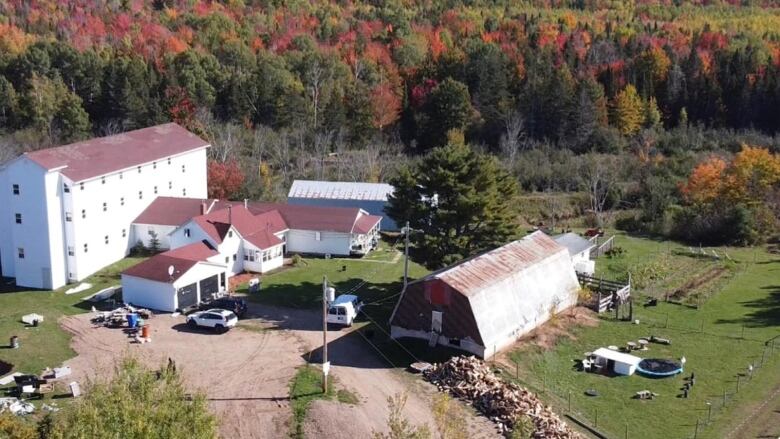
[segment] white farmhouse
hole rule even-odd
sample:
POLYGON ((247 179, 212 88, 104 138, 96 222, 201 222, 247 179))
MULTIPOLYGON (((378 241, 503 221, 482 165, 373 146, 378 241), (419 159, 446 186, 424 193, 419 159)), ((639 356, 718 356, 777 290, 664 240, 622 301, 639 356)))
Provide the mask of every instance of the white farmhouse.
POLYGON ((16 278, 17 285, 36 288, 51 289, 83 279, 109 264, 124 258, 134 242, 131 232, 131 222, 159 196, 205 198, 207 194, 207 142, 173 122, 120 134, 27 153, 0 166, 0 263, 3 276, 16 278))
POLYGON ((578 297, 579 285, 567 249, 559 245, 540 230, 519 240, 430 274, 410 284, 399 300, 390 320, 392 338, 412 337, 427 340, 430 346, 443 345, 464 350, 485 358, 491 357, 546 321, 553 315, 575 305, 578 297))

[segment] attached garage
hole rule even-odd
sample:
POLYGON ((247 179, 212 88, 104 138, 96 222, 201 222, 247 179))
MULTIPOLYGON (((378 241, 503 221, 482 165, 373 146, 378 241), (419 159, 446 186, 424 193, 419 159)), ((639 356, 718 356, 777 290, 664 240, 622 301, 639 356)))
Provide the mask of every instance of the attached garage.
POLYGON ((219 280, 224 279, 227 269, 226 265, 209 261, 219 254, 204 243, 195 243, 175 250, 159 254, 124 271, 122 277, 123 300, 135 306, 170 312, 195 305, 210 295, 224 290, 224 283, 219 280))

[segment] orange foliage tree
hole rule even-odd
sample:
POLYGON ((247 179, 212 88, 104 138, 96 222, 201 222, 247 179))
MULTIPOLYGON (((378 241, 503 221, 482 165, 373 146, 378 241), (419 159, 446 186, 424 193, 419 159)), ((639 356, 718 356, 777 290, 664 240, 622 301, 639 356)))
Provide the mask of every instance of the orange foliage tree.
POLYGON ((208 197, 215 198, 223 200, 232 198, 240 191, 246 177, 235 160, 225 162, 209 161, 208 166, 208 197))
POLYGON ((373 122, 374 126, 381 131, 385 127, 395 122, 399 116, 401 108, 401 100, 389 84, 381 84, 374 88, 371 93, 371 98, 373 122))

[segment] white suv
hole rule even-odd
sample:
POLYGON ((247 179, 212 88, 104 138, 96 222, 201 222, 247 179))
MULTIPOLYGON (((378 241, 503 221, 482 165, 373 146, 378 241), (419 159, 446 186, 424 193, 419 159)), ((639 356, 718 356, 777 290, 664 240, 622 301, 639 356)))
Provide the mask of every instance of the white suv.
POLYGON ((358 313, 362 310, 363 304, 356 295, 341 295, 331 302, 328 311, 327 322, 330 323, 351 326, 358 313))
POLYGON ((238 321, 238 317, 231 311, 220 309, 208 309, 210 310, 201 311, 190 314, 187 318, 187 324, 192 327, 202 327, 211 328, 215 330, 223 332, 236 325, 238 321))

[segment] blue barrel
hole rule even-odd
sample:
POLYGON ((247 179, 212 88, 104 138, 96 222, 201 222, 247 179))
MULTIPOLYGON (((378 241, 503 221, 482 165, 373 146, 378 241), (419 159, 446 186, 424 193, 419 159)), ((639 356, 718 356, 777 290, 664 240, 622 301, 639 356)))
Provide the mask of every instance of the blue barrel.
POLYGON ((138 314, 134 313, 128 313, 126 317, 128 322, 128 327, 133 328, 137 327, 139 318, 138 314))

